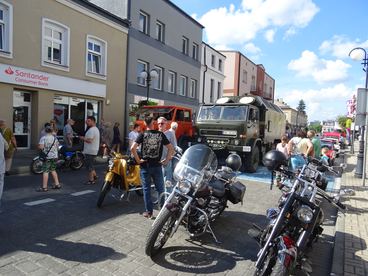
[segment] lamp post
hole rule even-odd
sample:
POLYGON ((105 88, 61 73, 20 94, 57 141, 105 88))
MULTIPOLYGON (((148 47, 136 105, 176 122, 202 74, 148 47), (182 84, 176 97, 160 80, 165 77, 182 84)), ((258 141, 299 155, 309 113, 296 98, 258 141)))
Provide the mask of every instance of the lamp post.
POLYGON ((149 92, 151 81, 157 78, 158 78, 158 72, 154 69, 153 69, 148 72, 147 71, 143 71, 138 75, 146 81, 147 90, 146 101, 148 105, 149 97, 149 92))
MULTIPOLYGON (((355 174, 355 177, 359 178, 363 178, 363 186, 365 185, 366 169, 366 162, 367 146, 365 141, 367 141, 367 137, 363 137, 366 135, 367 131, 368 118, 366 110, 364 115, 365 119, 365 125, 361 127, 360 132, 359 148, 359 152, 357 158, 357 162, 355 174)), ((365 49, 360 47, 356 47, 349 52, 349 56, 354 59, 357 60, 362 59, 363 70, 366 74, 365 85, 365 93, 367 93, 368 83, 368 60, 367 53, 365 49), (359 55, 359 51, 360 53, 364 52, 364 56, 359 55)))

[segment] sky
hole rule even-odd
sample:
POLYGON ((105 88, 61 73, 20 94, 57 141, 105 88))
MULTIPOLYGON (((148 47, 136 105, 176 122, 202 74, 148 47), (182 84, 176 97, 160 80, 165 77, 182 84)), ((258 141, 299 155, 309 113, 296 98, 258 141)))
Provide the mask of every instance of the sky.
POLYGON ((346 103, 359 88, 364 88, 366 75, 361 64, 365 52, 361 50, 354 50, 349 57, 349 52, 356 47, 362 47, 368 51, 368 25, 365 20, 368 7, 368 0, 171 0, 178 6, 205 26, 203 40, 218 50, 238 50, 257 64, 263 64, 268 74, 275 79, 275 99, 281 99, 291 107, 296 108, 300 100, 304 100, 309 121, 335 119, 348 113, 346 103))

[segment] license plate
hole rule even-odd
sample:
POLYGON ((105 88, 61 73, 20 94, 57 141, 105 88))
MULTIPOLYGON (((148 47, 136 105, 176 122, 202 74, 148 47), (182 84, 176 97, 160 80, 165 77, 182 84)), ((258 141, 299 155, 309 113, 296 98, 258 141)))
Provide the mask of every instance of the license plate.
POLYGON ((243 152, 251 152, 251 146, 243 146, 243 152))

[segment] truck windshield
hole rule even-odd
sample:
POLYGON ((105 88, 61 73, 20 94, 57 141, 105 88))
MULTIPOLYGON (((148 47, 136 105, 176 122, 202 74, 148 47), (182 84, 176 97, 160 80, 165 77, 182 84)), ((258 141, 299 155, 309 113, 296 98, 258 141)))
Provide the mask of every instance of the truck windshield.
POLYGON ((222 106, 216 105, 214 106, 202 106, 200 109, 198 116, 198 121, 222 120, 227 120, 231 121, 238 120, 246 120, 247 108, 247 106, 222 106))
POLYGON ((143 120, 146 118, 144 117, 150 116, 154 118, 154 120, 157 120, 158 117, 164 117, 168 120, 172 120, 172 118, 174 110, 173 108, 142 108, 138 110, 136 114, 136 119, 139 120, 143 120))

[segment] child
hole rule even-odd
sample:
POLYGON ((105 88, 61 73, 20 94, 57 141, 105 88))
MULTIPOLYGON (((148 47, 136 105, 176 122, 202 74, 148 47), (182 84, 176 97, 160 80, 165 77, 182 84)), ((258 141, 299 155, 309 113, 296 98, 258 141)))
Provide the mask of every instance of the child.
POLYGON ((323 147, 321 150, 321 157, 320 159, 323 164, 329 166, 330 161, 329 160, 329 156, 328 158, 327 154, 329 150, 327 147, 323 147))
MULTIPOLYGON (((287 160, 288 158, 288 137, 285 135, 284 134, 281 138, 281 142, 277 144, 276 149, 276 150, 282 152, 285 156, 287 160)), ((276 183, 277 187, 282 188, 281 179, 281 174, 278 172, 276 172, 276 183)))

